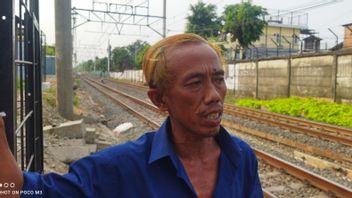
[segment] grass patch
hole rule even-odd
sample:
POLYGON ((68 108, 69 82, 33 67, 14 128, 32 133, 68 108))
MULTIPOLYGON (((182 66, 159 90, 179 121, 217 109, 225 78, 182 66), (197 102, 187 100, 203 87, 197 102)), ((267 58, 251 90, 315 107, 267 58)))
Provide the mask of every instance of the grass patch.
POLYGON ((79 105, 79 97, 76 95, 74 95, 73 98, 73 105, 76 107, 80 106, 79 105))
POLYGON ((227 90, 227 92, 225 98, 225 103, 227 103, 234 104, 236 101, 235 96, 233 90, 227 90))
POLYGON ((43 100, 44 101, 52 107, 56 108, 56 88, 52 87, 44 91, 43 92, 42 98, 43 100))
POLYGON ((74 78, 74 86, 75 84, 78 88, 79 87, 81 82, 79 78, 74 78))
POLYGON ((346 127, 352 128, 352 105, 348 104, 339 104, 322 99, 310 98, 301 98, 296 96, 288 98, 281 98, 270 100, 241 99, 235 102, 237 105, 252 108, 261 109, 265 109, 271 112, 279 113, 292 116, 298 117, 302 117, 307 119, 330 124, 346 127))

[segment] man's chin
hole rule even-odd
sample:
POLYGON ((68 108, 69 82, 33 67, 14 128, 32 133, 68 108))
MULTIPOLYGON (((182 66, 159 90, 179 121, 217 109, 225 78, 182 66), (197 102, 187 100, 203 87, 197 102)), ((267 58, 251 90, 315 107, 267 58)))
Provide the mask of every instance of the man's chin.
POLYGON ((205 130, 207 131, 203 134, 207 134, 207 136, 212 137, 213 137, 219 134, 220 130, 220 125, 215 126, 209 127, 205 130))

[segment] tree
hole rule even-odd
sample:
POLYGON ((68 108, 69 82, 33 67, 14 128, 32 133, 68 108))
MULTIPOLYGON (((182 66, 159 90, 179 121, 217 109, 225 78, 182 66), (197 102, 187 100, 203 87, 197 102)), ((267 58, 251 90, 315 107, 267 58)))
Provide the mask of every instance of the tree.
POLYGON ((51 56, 55 56, 55 46, 51 46, 47 45, 46 47, 45 45, 46 51, 46 55, 51 56))
POLYGON ((243 50, 242 53, 242 58, 245 58, 246 51, 251 44, 255 41, 259 39, 263 29, 266 24, 264 17, 267 14, 266 9, 259 6, 253 5, 249 2, 243 2, 245 3, 236 4, 225 7, 224 16, 223 14, 224 20, 224 24, 223 31, 226 33, 231 33, 232 36, 231 41, 235 42, 236 40, 243 50))
POLYGON ((112 71, 123 71, 126 69, 134 68, 133 67, 134 64, 133 59, 126 47, 116 47, 112 52, 112 71))
POLYGON ((145 46, 150 46, 146 41, 138 40, 135 41, 135 42, 127 46, 126 45, 126 49, 130 52, 129 53, 131 56, 133 60, 133 65, 140 68, 137 62, 137 56, 138 52, 142 49, 144 49, 145 46))
POLYGON ((77 66, 76 71, 82 71, 80 72, 86 71, 84 72, 89 72, 94 70, 94 62, 91 60, 87 60, 89 61, 86 61, 82 63, 80 63, 78 67, 77 66))
POLYGON ((199 35, 207 38, 210 37, 217 36, 219 32, 221 29, 221 22, 219 17, 217 16, 216 11, 216 6, 212 4, 207 5, 201 1, 200 0, 197 4, 193 5, 190 6, 190 10, 192 13, 191 15, 187 17, 186 32, 193 33, 195 33, 199 35))
POLYGON ((141 69, 142 67, 144 56, 145 52, 150 48, 150 45, 148 44, 146 45, 142 48, 138 50, 135 60, 135 61, 137 68, 137 69, 141 69))
POLYGON ((97 57, 95 61, 96 70, 104 72, 108 71, 107 70, 108 59, 107 57, 99 58, 97 57))

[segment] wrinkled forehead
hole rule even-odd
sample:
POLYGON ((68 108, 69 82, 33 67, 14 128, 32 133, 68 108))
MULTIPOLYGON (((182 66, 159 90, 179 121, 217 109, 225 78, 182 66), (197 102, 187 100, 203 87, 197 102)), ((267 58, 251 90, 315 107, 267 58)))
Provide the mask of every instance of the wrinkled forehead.
POLYGON ((165 54, 166 56, 166 63, 168 67, 168 71, 177 76, 190 73, 202 73, 206 74, 211 75, 218 72, 223 70, 222 67, 221 61, 219 56, 216 52, 212 47, 205 43, 182 43, 182 45, 178 45, 174 47, 168 49, 165 54))
POLYGON ((166 64, 173 64, 181 62, 188 63, 184 60, 186 60, 190 62, 198 61, 196 60, 201 59, 207 58, 208 61, 211 60, 211 62, 217 62, 221 61, 219 56, 217 52, 213 49, 213 47, 206 43, 202 42, 185 42, 183 43, 178 43, 174 45, 170 46, 166 49, 165 50, 164 55, 166 60, 166 64))

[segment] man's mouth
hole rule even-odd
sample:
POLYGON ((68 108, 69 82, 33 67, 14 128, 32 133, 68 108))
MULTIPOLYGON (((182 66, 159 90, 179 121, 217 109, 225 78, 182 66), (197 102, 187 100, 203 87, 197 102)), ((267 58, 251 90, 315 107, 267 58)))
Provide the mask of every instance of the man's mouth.
POLYGON ((220 118, 221 114, 220 112, 213 112, 215 113, 211 113, 206 116, 207 119, 215 120, 220 118))

